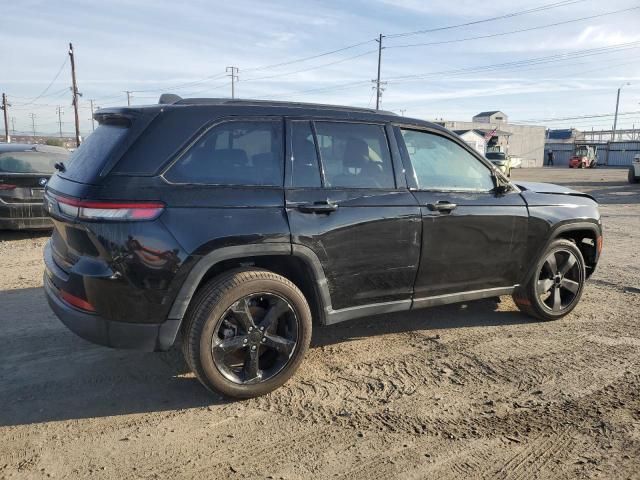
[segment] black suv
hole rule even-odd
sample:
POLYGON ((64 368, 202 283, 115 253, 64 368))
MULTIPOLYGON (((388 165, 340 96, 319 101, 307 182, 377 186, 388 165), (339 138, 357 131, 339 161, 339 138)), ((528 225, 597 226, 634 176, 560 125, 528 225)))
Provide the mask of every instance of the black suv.
POLYGON ((372 110, 334 106, 242 100, 188 99, 164 95, 160 104, 145 107, 101 109, 94 116, 100 125, 50 181, 44 198, 55 227, 45 251, 45 289, 51 307, 66 326, 83 338, 110 347, 165 351, 173 345, 180 331, 185 360, 206 387, 240 399, 264 394, 283 384, 297 370, 310 343, 312 324, 329 325, 353 318, 511 294, 521 310, 542 320, 562 318, 576 306, 586 280, 596 267, 601 248, 601 223, 597 204, 591 196, 549 184, 510 183, 485 159, 446 129, 423 121, 372 110))

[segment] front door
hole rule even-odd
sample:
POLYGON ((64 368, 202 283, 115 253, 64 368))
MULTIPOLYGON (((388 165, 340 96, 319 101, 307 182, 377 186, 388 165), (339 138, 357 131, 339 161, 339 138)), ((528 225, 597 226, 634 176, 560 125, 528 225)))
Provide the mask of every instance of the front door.
POLYGON ((332 311, 374 304, 395 304, 401 307, 387 310, 409 309, 413 285, 419 264, 421 222, 419 205, 403 181, 404 174, 395 174, 402 169, 394 140, 387 137, 387 127, 381 124, 327 121, 289 120, 288 125, 287 172, 285 189, 287 213, 294 245, 302 245, 312 250, 322 265, 327 279, 332 311), (395 155, 391 154, 389 139, 394 147, 395 155))
POLYGON ((524 262, 528 219, 528 212, 524 201, 516 189, 497 195, 490 165, 478 158, 476 153, 460 141, 444 132, 397 128, 396 133, 407 169, 414 194, 420 205, 423 221, 421 261, 415 287, 416 304, 420 306, 421 300, 444 295, 487 291, 488 296, 493 290, 497 294, 515 285, 521 276, 524 262))

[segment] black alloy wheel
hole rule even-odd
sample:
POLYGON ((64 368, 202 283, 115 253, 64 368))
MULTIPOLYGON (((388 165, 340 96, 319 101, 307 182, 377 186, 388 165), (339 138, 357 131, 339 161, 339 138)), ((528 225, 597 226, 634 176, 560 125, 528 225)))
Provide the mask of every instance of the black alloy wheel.
POLYGON ((582 294, 586 278, 585 262, 582 253, 576 244, 572 240, 560 238, 553 241, 542 254, 527 282, 523 285, 517 288, 513 295, 514 302, 522 312, 541 320, 556 320, 562 318, 573 310, 578 303, 582 294))
POLYGON ((228 380, 240 384, 250 384, 268 380, 281 371, 289 361, 296 347, 298 338, 298 320, 292 307, 284 298, 270 293, 256 293, 245 296, 238 300, 223 314, 213 335, 211 348, 215 365, 228 380))
POLYGON ((573 253, 567 250, 557 250, 552 252, 546 257, 538 276, 536 287, 536 292, 543 306, 555 313, 561 313, 561 311, 570 307, 575 300, 578 293, 581 287, 581 276, 577 259, 573 253))
POLYGON ((308 302, 299 288, 287 278, 268 270, 253 267, 233 269, 210 280, 198 290, 191 302, 183 323, 182 349, 188 365, 205 387, 231 398, 250 398, 266 394, 283 385, 299 368, 310 343, 312 330, 312 317, 308 302))

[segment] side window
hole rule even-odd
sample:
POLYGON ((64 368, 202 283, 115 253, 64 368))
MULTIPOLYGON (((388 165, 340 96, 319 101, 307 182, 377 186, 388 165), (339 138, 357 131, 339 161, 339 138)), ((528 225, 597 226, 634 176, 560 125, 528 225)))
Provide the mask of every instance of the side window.
POLYGON ((310 121, 291 121, 291 158, 289 159, 290 173, 290 186, 301 187, 320 187, 321 183, 319 165, 315 143, 310 121))
POLYGON ((401 129, 405 145, 415 172, 419 190, 445 190, 488 191, 494 188, 494 183, 489 168, 463 148, 447 138, 434 134, 413 130, 401 129))
POLYGON ((230 121, 216 126, 204 134, 165 174, 166 179, 175 183, 192 183, 201 184, 282 186, 282 121, 262 120, 264 121, 230 121))
POLYGON ((385 132, 382 126, 378 125, 334 122, 315 122, 316 134, 325 175, 325 187, 395 188, 395 183, 390 153, 385 132))

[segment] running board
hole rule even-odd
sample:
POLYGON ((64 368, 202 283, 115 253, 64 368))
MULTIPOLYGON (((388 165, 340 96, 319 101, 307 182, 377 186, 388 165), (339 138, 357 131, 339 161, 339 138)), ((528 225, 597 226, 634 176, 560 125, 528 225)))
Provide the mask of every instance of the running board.
POLYGON ((328 309, 325 316, 326 320, 325 325, 330 325, 357 318, 403 311, 470 301, 506 295, 511 295, 519 285, 515 285, 511 287, 502 287, 478 290, 420 298, 411 300, 404 300, 364 305, 335 310, 328 309))
POLYGON ((413 300, 412 308, 422 308, 463 302, 506 295, 511 295, 518 286, 518 285, 510 287, 502 287, 470 291, 458 293, 418 298, 413 300))

